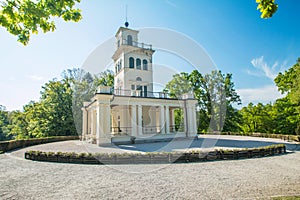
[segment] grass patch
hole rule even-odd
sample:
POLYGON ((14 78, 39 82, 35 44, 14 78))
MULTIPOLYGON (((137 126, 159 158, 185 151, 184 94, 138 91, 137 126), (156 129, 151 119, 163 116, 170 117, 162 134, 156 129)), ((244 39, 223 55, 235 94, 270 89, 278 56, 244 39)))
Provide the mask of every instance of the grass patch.
POLYGON ((286 196, 284 197, 273 197, 272 200, 300 200, 300 196, 286 196))

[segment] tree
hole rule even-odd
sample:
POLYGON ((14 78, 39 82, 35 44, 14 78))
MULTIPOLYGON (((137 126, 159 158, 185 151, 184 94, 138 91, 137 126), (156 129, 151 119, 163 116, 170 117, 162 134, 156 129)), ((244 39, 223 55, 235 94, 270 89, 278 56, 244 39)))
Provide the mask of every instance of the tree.
POLYGON ((278 8, 278 4, 275 3, 275 0, 256 0, 257 5, 258 3, 257 10, 260 10, 261 14, 261 18, 271 18, 275 12, 276 12, 278 8))
POLYGON ((113 90, 114 82, 114 74, 112 70, 106 70, 102 72, 94 77, 94 83, 96 86, 100 86, 100 85, 104 86, 108 86, 112 87, 113 90))
POLYGON ((246 133, 252 133, 257 132, 264 133, 268 132, 267 129, 268 126, 265 124, 268 124, 268 121, 270 121, 270 117, 265 106, 261 103, 259 103, 256 105, 252 104, 254 103, 249 103, 247 107, 242 108, 240 111, 240 113, 242 117, 241 129, 246 133))
POLYGON ((289 69, 283 73, 279 73, 275 80, 274 80, 278 88, 281 93, 287 95, 284 97, 276 100, 274 104, 268 104, 264 105, 260 103, 254 106, 251 102, 248 106, 241 109, 240 113, 242 116, 242 121, 241 127, 244 132, 259 132, 270 133, 289 134, 293 134, 300 133, 300 77, 300 59, 298 59, 296 64, 289 69))
POLYGON ((8 120, 8 112, 7 112, 5 107, 1 105, 0 106, 0 141, 2 140, 6 140, 10 138, 10 136, 8 130, 9 121, 8 120))
POLYGON ((56 27, 53 18, 57 17, 61 18, 66 21, 73 21, 78 22, 81 18, 81 14, 79 9, 74 8, 76 3, 81 1, 79 0, 23 0, 5 0, 1 2, 2 4, 0 10, 0 25, 6 28, 8 32, 14 35, 18 36, 18 41, 25 45, 29 42, 31 34, 37 34, 40 28, 44 32, 54 31, 56 27))
POLYGON ((300 58, 298 58, 298 59, 295 65, 294 65, 288 70, 283 73, 279 73, 277 77, 275 78, 275 82, 277 86, 279 91, 283 94, 286 94, 286 97, 291 107, 295 108, 298 114, 297 125, 297 133, 300 134, 300 58))
POLYGON ((197 114, 198 122, 198 132, 207 131, 209 126, 212 130, 216 130, 221 131, 223 124, 226 131, 231 129, 235 130, 239 127, 236 125, 233 126, 235 117, 233 116, 237 114, 237 110, 232 107, 231 103, 240 103, 240 98, 235 91, 233 82, 232 81, 232 74, 222 74, 221 71, 213 71, 209 74, 203 75, 199 71, 195 70, 190 73, 183 72, 179 74, 175 74, 170 82, 168 82, 165 88, 165 91, 169 92, 171 97, 180 97, 183 93, 193 92, 194 96, 198 101, 198 110, 197 114), (226 114, 232 118, 230 120, 226 118, 226 114))
POLYGON ((75 128, 72 110, 72 98, 73 92, 71 86, 70 80, 66 79, 62 79, 61 81, 53 80, 46 84, 42 88, 40 106, 41 104, 41 112, 43 115, 38 117, 38 120, 44 121, 45 130, 43 130, 45 134, 50 136, 63 135, 73 135, 77 133, 75 128))

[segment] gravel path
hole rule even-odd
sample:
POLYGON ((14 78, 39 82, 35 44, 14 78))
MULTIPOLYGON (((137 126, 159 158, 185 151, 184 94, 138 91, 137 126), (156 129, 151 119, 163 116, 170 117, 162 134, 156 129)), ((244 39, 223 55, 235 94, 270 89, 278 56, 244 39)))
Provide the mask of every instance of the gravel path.
MULTIPOLYGON (((84 165, 36 162, 23 159, 17 156, 21 150, 10 153, 0 155, 0 199, 236 199, 269 199, 273 196, 292 195, 300 195, 300 150, 294 146, 294 152, 285 155, 253 159, 196 163, 182 164, 122 165, 84 165)), ((66 143, 60 143, 62 147, 66 143)))

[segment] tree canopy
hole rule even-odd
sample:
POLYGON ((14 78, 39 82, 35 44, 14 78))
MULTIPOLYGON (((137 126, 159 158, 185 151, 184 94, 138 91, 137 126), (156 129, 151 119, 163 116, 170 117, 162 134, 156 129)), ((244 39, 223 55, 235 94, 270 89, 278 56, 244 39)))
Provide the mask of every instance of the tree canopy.
POLYGON ((257 10, 259 10, 261 13, 261 18, 271 18, 275 12, 276 12, 278 8, 278 4, 275 3, 275 0, 256 0, 257 5, 258 3, 257 10))
POLYGON ((271 103, 264 105, 260 103, 256 105, 250 104, 239 111, 242 116, 242 122, 240 125, 244 132, 260 132, 269 133, 292 134, 300 134, 300 87, 300 59, 298 59, 296 64, 289 69, 283 73, 279 73, 275 80, 274 80, 280 92, 286 95, 285 97, 276 100, 273 104, 271 103))
POLYGON ((61 18, 66 21, 72 21, 77 22, 82 18, 80 10, 75 8, 75 4, 80 2, 80 0, 59 0, 61 1, 53 0, 5 0, 0 2, 1 3, 0 12, 0 25, 6 28, 8 32, 18 37, 18 41, 25 45, 29 42, 31 34, 37 34, 41 29, 45 34, 45 32, 54 31, 56 28, 54 21, 54 17, 61 18))
MULTIPOLYGON (((241 101, 239 96, 236 92, 232 80, 232 74, 222 74, 221 71, 213 71, 209 74, 202 75, 199 71, 195 70, 190 73, 183 72, 174 75, 172 80, 168 82, 164 90, 169 93, 171 97, 175 97, 179 98, 184 93, 192 92, 198 101, 198 110, 199 108, 198 117, 198 131, 203 132, 210 128, 213 131, 219 131, 231 129, 237 129, 238 127, 234 121, 231 121, 235 118, 226 118, 226 115, 232 115, 233 113, 237 113, 237 110, 233 108, 232 104, 235 103, 239 104, 241 101)), ((177 112, 178 115, 182 115, 181 114, 177 112)))
POLYGON ((0 140, 31 138, 35 138, 51 136, 74 135, 81 132, 82 123, 82 116, 81 109, 84 101, 89 101, 95 92, 97 87, 102 84, 110 85, 114 83, 106 77, 110 78, 113 77, 112 72, 108 70, 97 75, 93 75, 81 69, 74 68, 63 71, 61 80, 55 79, 48 82, 42 87, 40 100, 36 102, 32 101, 23 107, 23 111, 14 111, 10 112, 6 111, 4 106, 0 106, 0 140), (103 83, 103 79, 109 81, 103 83))

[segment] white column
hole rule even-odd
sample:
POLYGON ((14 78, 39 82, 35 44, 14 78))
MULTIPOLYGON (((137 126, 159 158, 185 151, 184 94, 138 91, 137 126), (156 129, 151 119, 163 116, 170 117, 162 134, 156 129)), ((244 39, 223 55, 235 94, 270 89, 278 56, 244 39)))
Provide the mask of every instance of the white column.
POLYGON ((166 128, 167 129, 165 129, 167 134, 170 133, 170 113, 169 106, 166 106, 165 113, 165 115, 166 119, 165 117, 166 124, 165 122, 166 128))
POLYGON ((171 122, 172 130, 170 131, 175 132, 175 122, 174 109, 171 109, 171 122))
POLYGON ((92 108, 90 111, 90 121, 91 119, 90 126, 90 137, 93 137, 96 131, 95 126, 95 124, 94 111, 92 108))
POLYGON ((110 128, 111 124, 110 109, 110 105, 106 104, 98 104, 97 109, 97 121, 96 119, 97 129, 96 135, 97 143, 98 145, 103 144, 107 144, 111 142, 111 132, 110 128))
POLYGON ((96 136, 97 144, 99 144, 100 140, 101 136, 102 138, 103 133, 102 126, 101 126, 103 121, 102 118, 103 115, 102 106, 98 105, 96 109, 96 120, 94 120, 94 123, 96 123, 96 136))
POLYGON ((196 110, 195 108, 196 100, 187 100, 186 107, 187 105, 187 119, 188 131, 188 135, 191 136, 195 136, 197 132, 197 128, 196 115, 196 110))
POLYGON ((137 134, 138 135, 142 135, 143 133, 142 128, 143 130, 142 123, 142 105, 138 105, 138 114, 137 118, 138 124, 137 131, 138 129, 137 134))
POLYGON ((184 128, 184 132, 186 135, 187 137, 188 135, 188 128, 189 130, 188 126, 187 115, 187 110, 186 105, 182 108, 183 110, 183 114, 184 128))
POLYGON ((80 139, 85 140, 86 138, 87 133, 88 135, 87 131, 88 123, 87 116, 88 118, 88 113, 86 109, 87 108, 82 108, 83 115, 82 118, 83 116, 82 121, 83 121, 82 126, 82 138, 80 139))
POLYGON ((160 126, 161 134, 165 134, 165 123, 164 114, 165 116, 164 111, 164 106, 160 106, 160 126))
POLYGON ((132 105, 131 108, 131 123, 132 131, 131 129, 132 136, 137 136, 137 124, 136 109, 136 105, 132 105))

